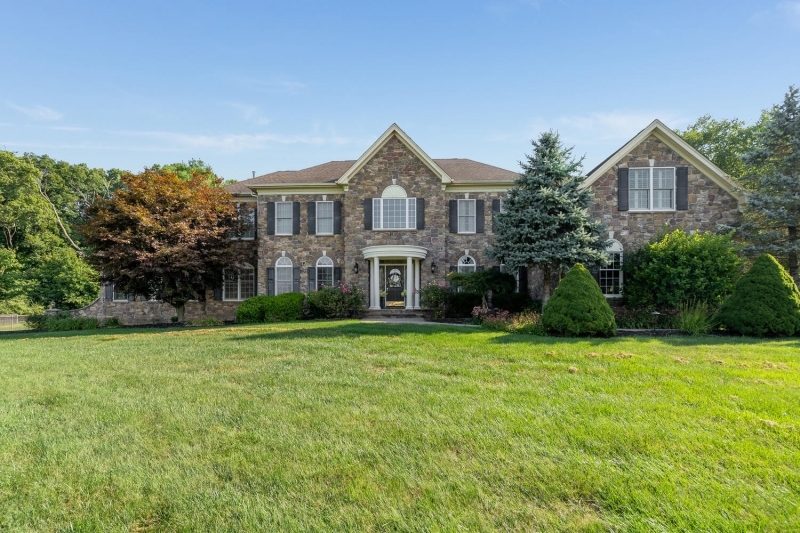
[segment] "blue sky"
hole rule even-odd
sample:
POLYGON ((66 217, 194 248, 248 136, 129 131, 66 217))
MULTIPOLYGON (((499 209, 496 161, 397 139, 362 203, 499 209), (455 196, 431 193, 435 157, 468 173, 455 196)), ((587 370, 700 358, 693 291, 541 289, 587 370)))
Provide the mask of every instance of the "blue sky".
POLYGON ((3 2, 3 30, 0 34, 0 148, 18 152, 30 151, 90 166, 136 170, 154 164, 201 158, 227 179, 241 179, 275 170, 303 168, 330 160, 355 159, 393 122, 397 122, 432 158, 465 157, 514 170, 540 132, 553 128, 585 159, 588 170, 657 117, 680 129, 707 112, 718 118, 756 119, 761 110, 779 102, 790 84, 800 84, 800 1, 684 1, 662 2, 519 0, 396 2, 42 2, 3 2))

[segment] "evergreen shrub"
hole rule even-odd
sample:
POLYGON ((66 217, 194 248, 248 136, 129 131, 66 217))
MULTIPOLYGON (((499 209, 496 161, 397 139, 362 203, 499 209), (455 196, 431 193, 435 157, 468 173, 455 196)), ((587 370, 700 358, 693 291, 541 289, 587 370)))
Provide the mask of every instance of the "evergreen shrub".
POLYGON ((446 316, 449 318, 468 318, 472 316, 473 309, 482 305, 483 295, 477 292, 462 292, 450 291, 447 300, 447 307, 446 316))
POLYGON ((790 276, 774 257, 768 254, 762 254, 753 264, 749 271, 738 281, 732 294, 723 304, 718 315, 719 324, 727 331, 753 336, 787 336, 800 334, 800 292, 790 276))
POLYGON ((580 262, 570 269, 545 305, 542 316, 542 324, 545 330, 551 334, 567 336, 597 336, 610 337, 616 335, 616 327, 613 312, 597 283, 587 269, 580 262))
POLYGON ((292 292, 274 296, 256 296, 243 301, 237 308, 236 318, 239 323, 280 322, 298 320, 303 317, 303 306, 305 294, 292 292))
POLYGON ((541 301, 538 302, 538 309, 532 309, 532 306, 536 305, 527 293, 509 292, 511 293, 501 293, 492 295, 492 307, 508 311, 512 313, 518 313, 526 310, 531 309, 537 312, 541 312, 541 301))
POLYGON ((627 306, 634 308, 651 306, 677 309, 687 301, 705 302, 715 307, 732 291, 736 280, 741 274, 741 260, 731 234, 697 233, 690 235, 679 229, 669 232, 663 232, 654 240, 635 251, 626 255, 623 264, 624 277, 623 294, 627 306))
POLYGON ((307 298, 308 307, 312 317, 317 318, 350 318, 358 316, 365 308, 366 295, 356 286, 341 283, 339 286, 325 287, 310 293, 307 298))
POLYGON ((236 319, 237 323, 257 323, 264 322, 264 314, 265 302, 270 296, 262 296, 256 296, 246 299, 239 304, 236 311, 236 319))

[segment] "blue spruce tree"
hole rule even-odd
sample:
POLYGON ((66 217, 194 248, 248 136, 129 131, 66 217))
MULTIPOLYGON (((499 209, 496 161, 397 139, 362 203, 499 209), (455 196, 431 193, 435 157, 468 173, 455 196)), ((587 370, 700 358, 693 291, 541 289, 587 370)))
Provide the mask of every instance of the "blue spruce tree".
POLYGON ((532 141, 535 153, 526 156, 526 162, 520 162, 523 171, 516 180, 494 222, 496 244, 487 251, 490 257, 504 262, 510 271, 522 267, 537 267, 543 272, 543 304, 551 296, 551 274, 565 272, 578 262, 589 268, 605 265, 608 259, 605 251, 604 226, 590 219, 589 210, 593 200, 592 191, 580 187, 584 179, 581 173, 583 159, 572 159, 572 149, 564 148, 557 133, 551 131, 542 134, 538 141, 532 141))

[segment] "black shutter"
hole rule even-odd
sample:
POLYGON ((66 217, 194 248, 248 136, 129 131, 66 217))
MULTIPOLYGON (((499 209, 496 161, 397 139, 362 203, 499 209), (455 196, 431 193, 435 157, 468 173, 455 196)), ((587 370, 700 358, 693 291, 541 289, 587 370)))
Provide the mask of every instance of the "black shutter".
POLYGON ((618 176, 618 211, 629 211, 629 172, 628 168, 619 168, 617 172, 618 176))
POLYGON ((275 268, 270 266, 267 270, 267 296, 271 296, 275 295, 275 268))
POLYGON ((421 230, 425 229, 425 202, 424 198, 416 198, 416 229, 421 230))
POLYGON ((676 210, 688 210, 688 167, 678 167, 676 170, 676 210))
POLYGON ((293 292, 301 292, 300 285, 300 273, 301 269, 298 267, 294 267, 293 270, 293 292))
POLYGON ((528 274, 527 267, 520 267, 518 271, 518 292, 525 294, 528 294, 528 274))
POLYGON ((104 299, 107 300, 113 300, 113 284, 107 282, 104 287, 104 299))
MULTIPOLYGON (((448 268, 451 273, 456 272, 458 271, 458 267, 454 265, 452 265, 448 268)), ((450 281, 450 289, 452 290, 456 290, 457 286, 455 282, 454 281, 450 281)))
POLYGON ((308 228, 308 234, 312 235, 316 234, 316 202, 307 202, 307 206, 308 228))
POLYGON ((340 267, 334 267, 333 272, 333 279, 334 285, 338 285, 341 281, 342 275, 342 268, 340 267))
POLYGON ((485 266, 476 266, 476 271, 479 272, 484 270, 485 268, 485 266))
POLYGON ((458 200, 449 200, 449 231, 452 233, 458 233, 458 200))
POLYGON ((485 218, 484 209, 484 200, 476 200, 476 233, 484 233, 485 218))
POLYGON ((300 235, 300 214, 301 202, 293 202, 293 235, 300 235))
POLYGON ((215 284, 214 289, 214 300, 215 300, 219 301, 223 299, 223 290, 222 283, 223 282, 219 281, 215 284))
POLYGON ((275 202, 267 202, 267 235, 275 235, 275 202))
POLYGON ((342 201, 335 201, 333 204, 333 214, 334 218, 333 223, 334 228, 333 229, 334 234, 342 234, 342 201))
POLYGON ((308 267, 308 293, 313 292, 317 290, 316 273, 316 267, 308 267))
POLYGON ((493 199, 492 202, 492 232, 496 232, 495 225, 495 220, 497 215, 500 211, 500 206, 501 202, 500 199, 493 199))
POLYGON ((373 198, 364 198, 364 230, 373 230, 373 198))

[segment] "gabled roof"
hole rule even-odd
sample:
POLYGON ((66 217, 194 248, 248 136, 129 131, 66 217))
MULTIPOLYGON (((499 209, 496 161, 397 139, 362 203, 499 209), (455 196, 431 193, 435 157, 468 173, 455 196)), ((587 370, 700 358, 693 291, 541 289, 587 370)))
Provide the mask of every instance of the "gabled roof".
POLYGON ((397 136, 399 140, 409 148, 412 152, 418 158, 438 176, 443 184, 447 184, 452 182, 450 176, 432 159, 427 154, 394 122, 373 144, 337 181, 337 184, 346 185, 353 176, 364 167, 364 166, 393 136, 397 136))
POLYGON ((740 201, 744 200, 742 194, 736 191, 736 186, 725 172, 716 165, 659 120, 656 119, 623 146, 589 172, 582 186, 587 188, 606 173, 626 155, 652 135, 656 137, 684 158, 703 174, 715 182, 723 189, 740 201))

